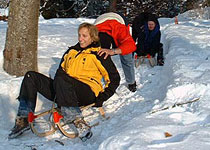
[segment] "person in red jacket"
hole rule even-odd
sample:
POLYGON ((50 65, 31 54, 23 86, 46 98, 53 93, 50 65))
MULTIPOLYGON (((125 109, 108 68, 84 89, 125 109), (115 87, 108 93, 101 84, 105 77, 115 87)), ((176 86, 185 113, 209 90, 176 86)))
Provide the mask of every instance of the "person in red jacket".
POLYGON ((103 55, 104 53, 106 54, 104 58, 105 58, 105 60, 108 55, 114 55, 119 54, 126 81, 128 84, 128 89, 133 92, 137 91, 136 86, 135 76, 134 67, 134 61, 132 57, 132 52, 136 51, 136 46, 134 41, 131 35, 129 30, 129 26, 125 17, 125 16, 116 13, 110 12, 111 13, 106 13, 101 15, 96 19, 94 24, 95 24, 99 31, 99 35, 102 49, 99 51, 99 55, 103 55))

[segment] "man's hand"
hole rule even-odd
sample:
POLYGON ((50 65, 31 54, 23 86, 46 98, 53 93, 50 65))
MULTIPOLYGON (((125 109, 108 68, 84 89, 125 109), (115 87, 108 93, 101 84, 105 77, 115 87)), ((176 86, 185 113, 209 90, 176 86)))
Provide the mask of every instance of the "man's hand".
POLYGON ((121 49, 117 48, 118 49, 108 49, 102 48, 98 53, 99 56, 103 56, 101 55, 105 54, 104 60, 105 59, 110 55, 111 56, 118 54, 121 54, 121 49))
POLYGON ((110 55, 113 56, 111 55, 115 55, 114 51, 113 51, 109 49, 102 48, 99 52, 98 50, 98 55, 101 56, 104 54, 105 54, 104 60, 105 59, 110 55))

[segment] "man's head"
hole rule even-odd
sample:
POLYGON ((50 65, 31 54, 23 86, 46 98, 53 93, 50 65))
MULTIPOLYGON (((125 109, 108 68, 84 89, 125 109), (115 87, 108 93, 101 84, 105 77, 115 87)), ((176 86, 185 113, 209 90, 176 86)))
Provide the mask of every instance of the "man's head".
POLYGON ((148 18, 147 22, 148 20, 147 24, 148 22, 148 28, 150 31, 154 30, 156 26, 158 23, 158 21, 156 17, 152 15, 149 15, 148 18))
POLYGON ((156 23, 153 21, 148 21, 148 29, 151 31, 155 29, 156 23))

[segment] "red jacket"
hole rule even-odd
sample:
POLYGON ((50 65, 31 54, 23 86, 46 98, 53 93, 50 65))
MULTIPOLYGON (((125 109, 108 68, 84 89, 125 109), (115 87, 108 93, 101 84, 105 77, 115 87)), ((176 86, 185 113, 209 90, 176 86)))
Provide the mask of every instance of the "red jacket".
POLYGON ((120 55, 125 55, 134 52, 136 50, 136 46, 134 41, 131 35, 130 34, 129 30, 129 26, 124 26, 126 25, 122 24, 115 20, 107 20, 102 23, 96 25, 97 29, 98 27, 99 32, 105 32, 110 35, 114 39, 116 46, 122 50, 122 54, 120 55))

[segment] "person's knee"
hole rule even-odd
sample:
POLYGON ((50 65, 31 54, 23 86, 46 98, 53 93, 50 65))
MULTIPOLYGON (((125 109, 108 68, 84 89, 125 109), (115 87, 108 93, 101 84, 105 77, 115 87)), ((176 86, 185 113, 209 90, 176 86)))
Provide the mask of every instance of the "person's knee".
POLYGON ((37 73, 38 72, 32 71, 28 71, 27 73, 26 71, 25 77, 29 77, 27 78, 35 76, 37 73))
POLYGON ((28 71, 25 75, 23 80, 24 84, 29 83, 30 83, 35 80, 35 72, 33 71, 28 71))
POLYGON ((138 55, 136 56, 145 56, 145 53, 137 50, 134 52, 138 55))
POLYGON ((158 53, 158 49, 154 49, 150 50, 148 54, 152 57, 156 57, 154 56, 158 53))
POLYGON ((34 74, 34 71, 29 71, 25 73, 25 75, 29 75, 34 74))
POLYGON ((159 45, 159 49, 163 49, 163 44, 161 42, 159 45))

